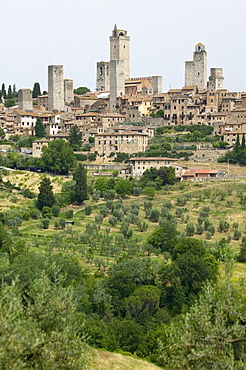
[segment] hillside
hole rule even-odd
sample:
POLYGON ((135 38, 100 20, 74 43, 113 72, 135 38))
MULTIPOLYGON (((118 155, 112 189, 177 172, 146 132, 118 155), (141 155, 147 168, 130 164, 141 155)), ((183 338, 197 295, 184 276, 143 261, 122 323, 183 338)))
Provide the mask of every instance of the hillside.
POLYGON ((90 360, 90 364, 87 370, 145 370, 157 370, 162 368, 155 365, 142 360, 116 353, 107 352, 105 351, 98 350, 94 352, 94 357, 90 360))

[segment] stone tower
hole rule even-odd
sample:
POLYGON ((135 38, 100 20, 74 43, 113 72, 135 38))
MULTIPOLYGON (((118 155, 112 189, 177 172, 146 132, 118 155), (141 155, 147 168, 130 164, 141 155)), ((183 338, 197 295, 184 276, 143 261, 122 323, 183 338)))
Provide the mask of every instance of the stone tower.
POLYGON ((63 66, 61 65, 52 65, 48 66, 48 110, 53 111, 64 111, 64 81, 63 66))
POLYGON ((65 79, 64 82, 64 102, 65 104, 69 104, 74 101, 73 84, 73 80, 69 79, 65 79))
POLYGON ((125 80, 128 80, 130 77, 130 37, 126 35, 128 34, 126 30, 118 30, 116 24, 112 32, 112 36, 110 36, 110 61, 113 60, 123 60, 124 62, 124 68, 125 80))
POLYGON ((224 89, 224 84, 223 69, 221 68, 210 68, 209 85, 209 90, 214 91, 221 89, 224 89))
POLYGON ((19 110, 28 111, 32 111, 33 109, 32 95, 32 91, 29 89, 20 89, 18 92, 18 98, 19 110))
POLYGON ((111 63, 102 61, 97 63, 97 85, 96 87, 97 91, 109 91, 110 87, 110 64, 111 63))
POLYGON ((205 45, 201 44, 203 43, 199 43, 195 46, 195 50, 193 54, 193 61, 186 61, 185 64, 185 86, 196 86, 200 90, 206 90, 207 88, 207 53, 205 49, 205 45))
POLYGON ((110 63, 110 112, 117 112, 117 97, 119 97, 125 94, 125 82, 124 65, 124 61, 122 60, 111 60, 110 63))

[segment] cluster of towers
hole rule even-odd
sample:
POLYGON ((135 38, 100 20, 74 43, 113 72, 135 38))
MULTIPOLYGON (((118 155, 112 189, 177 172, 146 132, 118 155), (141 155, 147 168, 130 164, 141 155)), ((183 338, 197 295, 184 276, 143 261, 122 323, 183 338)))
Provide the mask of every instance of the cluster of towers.
POLYGON ((49 65, 48 68, 48 111, 64 111, 65 104, 70 104, 74 100, 73 85, 73 80, 68 79, 64 79, 63 65, 49 65))
MULTIPOLYGON (((73 84, 73 80, 69 79, 64 79, 63 65, 49 65, 48 68, 48 110, 52 112, 61 112, 65 110, 65 104, 69 104, 74 101, 73 84)), ((18 92, 18 97, 19 109, 25 111, 33 111, 32 92, 30 89, 20 89, 18 92)))
MULTIPOLYGON (((125 82, 131 80, 135 80, 130 78, 130 38, 127 34, 127 31, 125 30, 118 29, 116 25, 115 25, 110 38, 110 61, 106 62, 102 61, 97 63, 97 91, 110 91, 110 112, 116 112, 118 107, 117 102, 117 98, 125 95, 125 82)), ((152 93, 162 93, 162 76, 151 76, 152 86, 152 93)), ((142 80, 145 78, 141 78, 142 80)))
POLYGON ((223 72, 222 68, 211 68, 210 71, 209 82, 207 82, 207 53, 205 49, 205 44, 199 43, 195 46, 195 50, 193 54, 193 61, 185 61, 185 86, 196 86, 200 90, 206 90, 208 87, 210 91, 215 91, 224 88, 224 81, 223 72))

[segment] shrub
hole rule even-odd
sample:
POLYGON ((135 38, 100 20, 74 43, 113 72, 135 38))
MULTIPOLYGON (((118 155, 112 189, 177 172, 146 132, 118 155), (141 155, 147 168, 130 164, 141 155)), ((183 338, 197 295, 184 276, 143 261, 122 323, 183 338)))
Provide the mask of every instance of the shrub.
POLYGON ((237 229, 234 230, 233 239, 235 240, 239 240, 240 239, 242 234, 241 231, 240 231, 237 229))
POLYGON ((47 218, 51 219, 52 217, 52 209, 50 207, 46 206, 45 205, 42 209, 42 215, 44 219, 47 218))
POLYGON ((186 232, 187 236, 193 236, 195 232, 195 227, 193 223, 188 223, 186 227, 186 232))
POLYGON ((30 211, 30 215, 33 219, 38 220, 39 219, 41 215, 39 211, 37 209, 33 209, 30 211))
POLYGON ((55 205, 52 206, 51 210, 54 217, 58 217, 60 212, 60 206, 55 204, 55 205))
POLYGON ((47 229, 49 228, 50 220, 49 218, 43 218, 40 220, 40 224, 39 227, 43 229, 47 229))
POLYGON ((91 205, 87 205, 86 207, 85 205, 85 215, 90 215, 92 211, 92 206, 91 205))
POLYGON ((73 210, 74 209, 70 209, 68 210, 67 210, 65 214, 66 216, 66 218, 73 218, 74 213, 73 210))
POLYGON ((65 219, 61 219, 63 218, 59 219, 59 227, 63 228, 61 229, 65 228, 66 223, 65 219))
POLYGON ((153 209, 151 212, 149 217, 150 221, 154 222, 158 222, 159 221, 160 213, 158 209, 153 209))

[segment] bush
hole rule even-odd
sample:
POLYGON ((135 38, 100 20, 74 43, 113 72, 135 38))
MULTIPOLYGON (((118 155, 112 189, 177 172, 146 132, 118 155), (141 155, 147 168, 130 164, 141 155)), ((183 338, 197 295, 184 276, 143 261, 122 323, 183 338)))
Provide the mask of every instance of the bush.
POLYGON ((193 223, 188 223, 186 227, 186 232, 187 236, 193 236, 195 232, 195 227, 193 223))
POLYGON ((149 217, 150 221, 154 222, 158 222, 159 221, 160 213, 158 209, 153 209, 151 212, 149 217))
POLYGON ((86 207, 85 205, 85 215, 90 215, 92 211, 92 206, 91 205, 87 205, 86 207))
POLYGON ((242 234, 241 231, 240 231, 237 229, 234 230, 233 239, 235 240, 239 240, 240 239, 242 234))
POLYGON ((26 198, 32 199, 36 197, 35 193, 31 191, 28 189, 22 189, 20 193, 26 198))
POLYGON ((66 223, 65 219, 59 219, 59 225, 62 229, 65 228, 66 223))
POLYGON ((108 219, 109 224, 113 227, 116 226, 117 222, 117 218, 113 216, 108 219))
POLYGON ((59 206, 55 204, 55 205, 52 206, 51 210, 54 217, 58 217, 60 212, 60 206, 59 206))
POLYGON ((65 214, 66 216, 66 218, 73 218, 74 213, 73 210, 74 209, 70 209, 68 210, 67 210, 65 214))
POLYGON ((47 229, 49 228, 50 220, 49 218, 43 218, 40 220, 40 224, 39 227, 42 229, 47 229))
POLYGON ((42 209, 42 215, 44 219, 47 218, 51 219, 52 217, 52 209, 50 207, 46 206, 45 205, 42 209))
POLYGON ((36 210, 38 209, 33 209, 30 211, 30 215, 33 219, 38 220, 40 217, 41 216, 40 211, 36 210))

